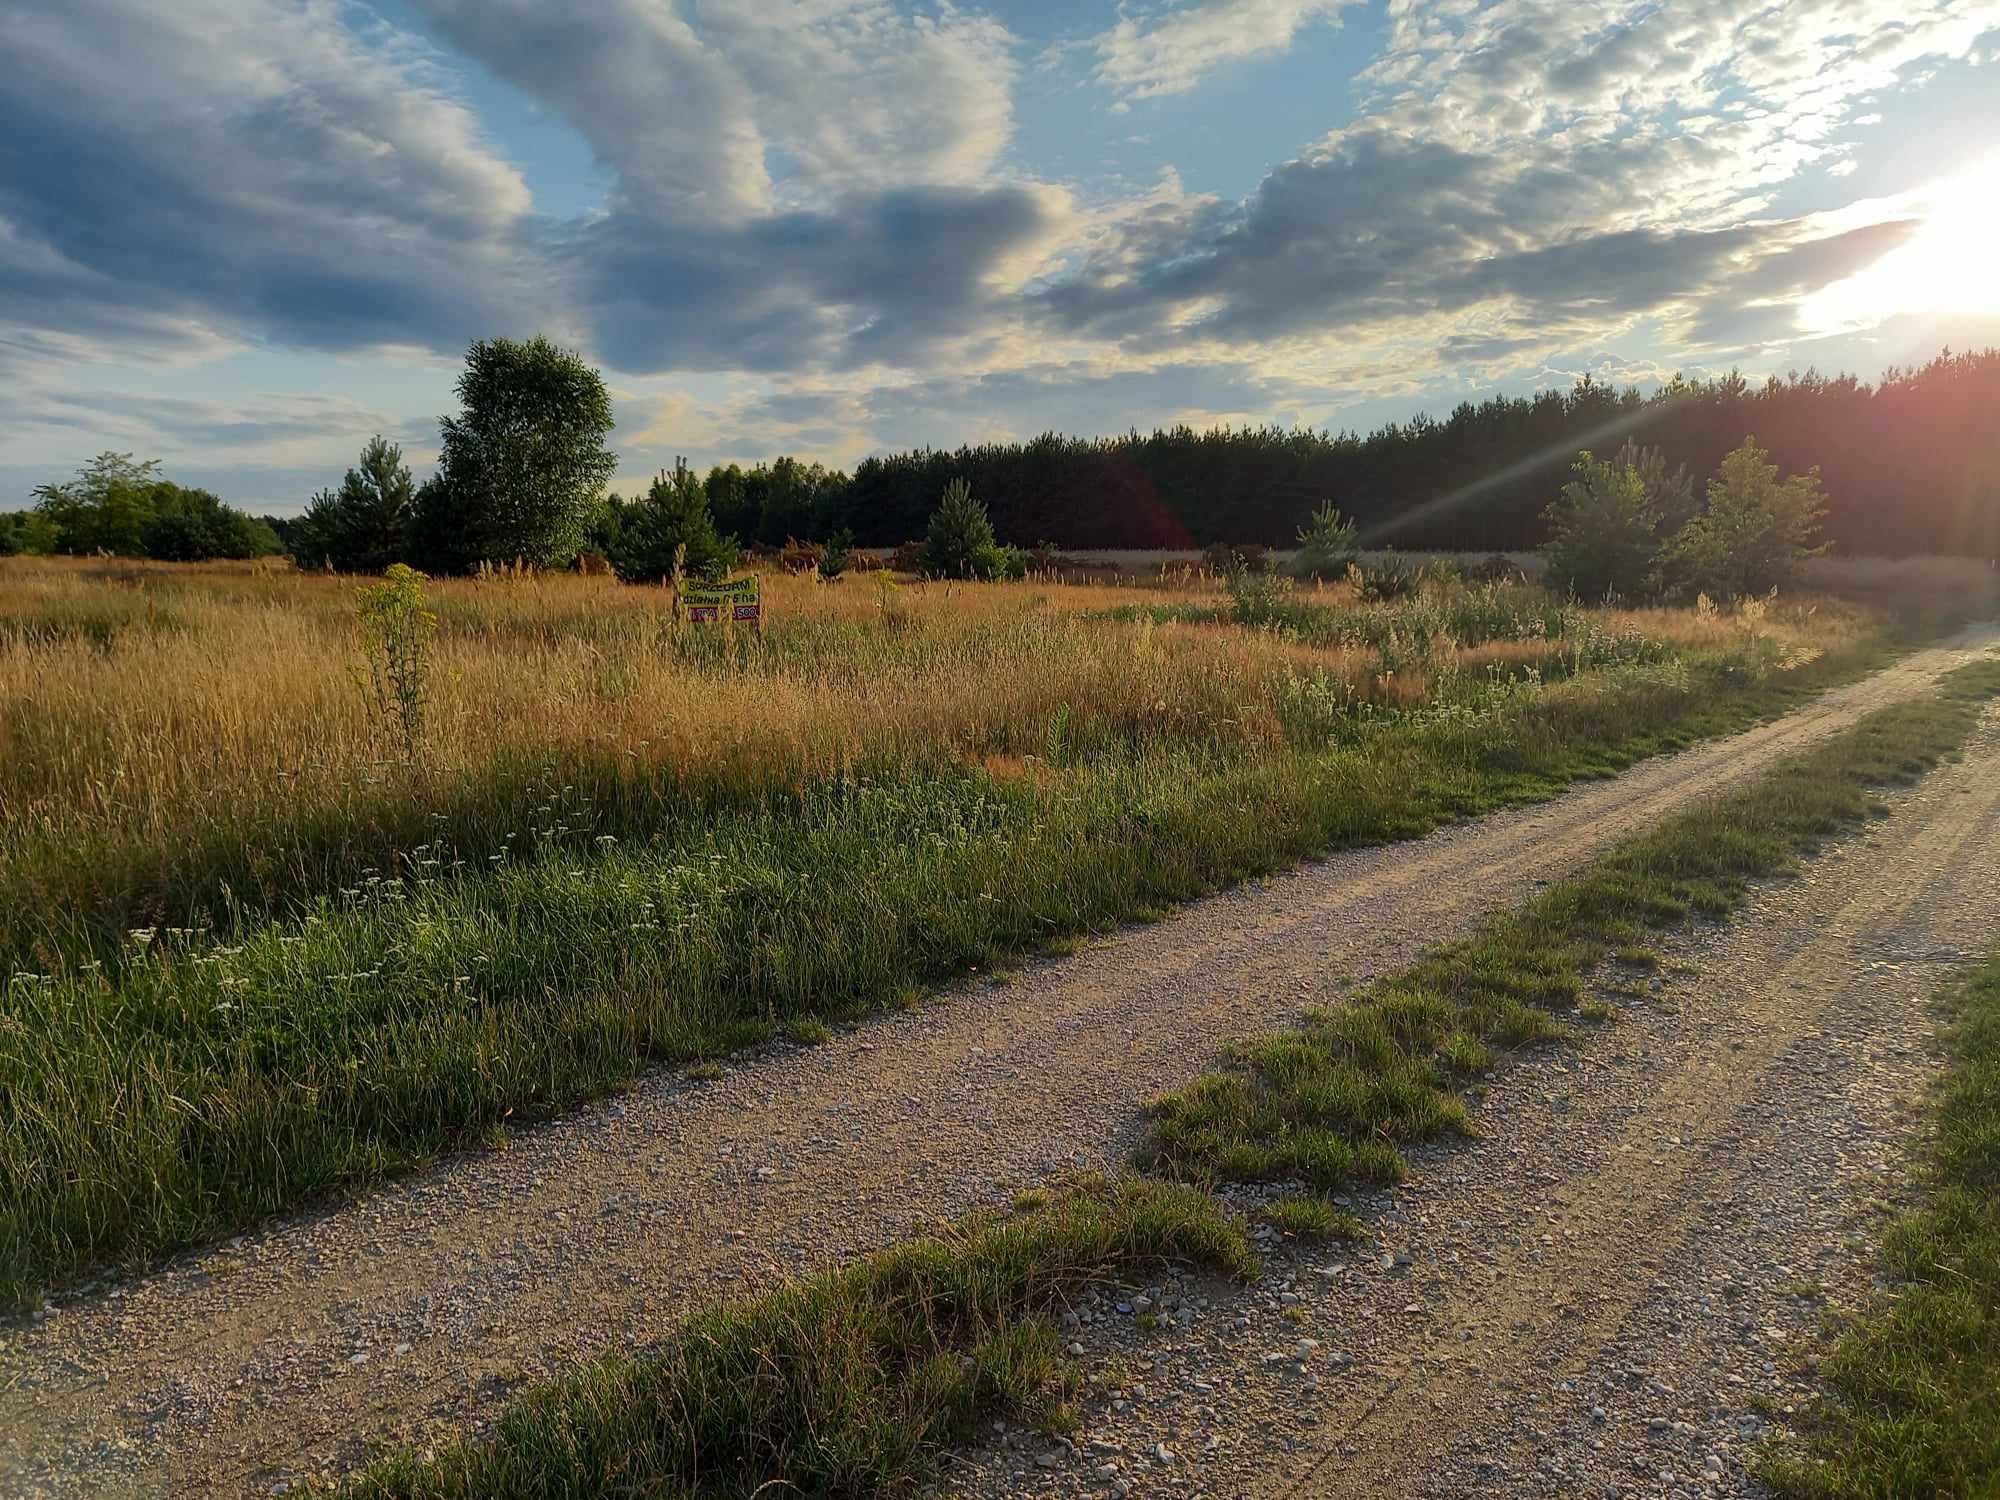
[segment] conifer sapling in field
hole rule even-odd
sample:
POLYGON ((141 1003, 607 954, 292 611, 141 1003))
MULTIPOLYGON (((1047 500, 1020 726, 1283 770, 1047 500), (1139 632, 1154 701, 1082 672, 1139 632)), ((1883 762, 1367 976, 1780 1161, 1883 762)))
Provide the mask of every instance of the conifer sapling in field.
POLYGON ((1358 556, 1357 529, 1353 521, 1342 516, 1332 501, 1328 500, 1318 507, 1297 534, 1298 547, 1288 569, 1294 577, 1327 580, 1343 578, 1358 556))

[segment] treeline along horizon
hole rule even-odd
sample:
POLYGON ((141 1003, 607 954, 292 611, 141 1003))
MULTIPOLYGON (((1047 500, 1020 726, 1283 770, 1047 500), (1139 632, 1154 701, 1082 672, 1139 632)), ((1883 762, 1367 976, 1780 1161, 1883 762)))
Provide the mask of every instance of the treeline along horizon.
MULTIPOLYGON (((1047 433, 1028 442, 918 450, 864 459, 849 478, 812 467, 811 495, 790 498, 782 520, 799 536, 849 527, 862 545, 888 546, 921 534, 947 480, 966 477, 1005 543, 1076 548, 1190 548, 1222 542, 1288 546, 1315 505, 1329 499, 1359 525, 1365 545, 1400 548, 1499 551, 1535 548, 1547 538, 1543 512, 1558 493, 1578 450, 1613 451, 1628 439, 1659 448, 1702 486, 1725 454, 1752 435, 1784 473, 1820 467, 1828 499, 1827 534, 1842 552, 2000 556, 2000 349, 1975 353, 1944 353, 1922 367, 1892 368, 1876 384, 1809 372, 1754 385, 1735 374, 1702 382, 1676 378, 1651 397, 1586 378, 1568 390, 1463 403, 1442 420, 1422 416, 1362 435, 1270 426, 1199 431, 1183 426, 1092 440, 1047 433)), ((755 518, 740 504, 765 488, 734 468, 711 473, 718 522, 749 540, 783 540, 771 496, 755 518)))
MULTIPOLYGON (((1536 549, 1548 538, 1546 514, 1582 448, 1609 455, 1629 440, 1663 451, 1669 466, 1685 466, 1698 494, 1727 452, 1752 437, 1785 474, 1819 468, 1827 502, 1825 534, 1841 552, 1890 556, 1936 554, 2000 557, 2000 348, 1890 368, 1876 384, 1808 372, 1753 385, 1737 374, 1700 382, 1676 377, 1651 396, 1585 378, 1567 390, 1462 403, 1445 418, 1391 422, 1367 434, 1278 427, 1171 428, 1089 439, 1049 433, 1028 441, 868 456, 849 474, 790 457, 657 481, 671 515, 650 516, 677 535, 699 522, 714 545, 824 541, 845 532, 859 545, 889 547, 924 536, 948 482, 963 478, 986 509, 999 542, 1018 547, 1186 549, 1221 543, 1288 547, 1315 508, 1329 501, 1357 524, 1363 547, 1486 552, 1536 549)), ((253 523, 206 492, 182 491, 127 455, 103 454, 72 484, 42 486, 36 511, 0 515, 0 551, 91 552, 170 557, 252 556, 281 547, 307 560, 310 518, 255 517, 255 543, 192 535, 169 500, 204 503, 203 518, 253 523)), ((379 529, 361 570, 402 555, 431 571, 464 568, 421 542, 434 481, 416 490, 396 449, 377 440, 363 456, 376 492, 359 519, 379 529)), ((568 543, 540 561, 560 565, 581 546, 615 553, 622 508, 600 503, 568 543)), ((607 398, 594 441, 606 473, 617 463, 600 441, 611 425, 607 398)), ((544 357, 582 362, 549 346, 544 357)))

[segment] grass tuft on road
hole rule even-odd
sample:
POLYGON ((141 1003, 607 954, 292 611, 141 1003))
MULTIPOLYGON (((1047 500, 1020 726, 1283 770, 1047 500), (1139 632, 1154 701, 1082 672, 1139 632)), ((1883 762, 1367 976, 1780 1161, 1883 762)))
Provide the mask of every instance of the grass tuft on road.
POLYGON ((1060 1432, 1072 1427, 1077 1378, 1052 1317, 1091 1281, 1180 1261, 1247 1278, 1257 1269, 1242 1222, 1209 1196, 1182 1186, 1131 1179, 1116 1183, 1078 1182, 1009 1219, 983 1218, 948 1234, 875 1254, 849 1268, 696 1316, 657 1353, 595 1362, 537 1389, 510 1408, 490 1441, 454 1447, 429 1460, 408 1455, 384 1461, 342 1487, 345 1500, 582 1500, 607 1494, 742 1497, 764 1494, 863 1495, 898 1491, 931 1473, 946 1447, 995 1414, 1060 1432))
POLYGON ((1816 750, 1789 759, 1758 780, 1621 845, 1520 908, 1488 920, 1463 940, 1441 945, 1405 971, 1371 984, 1339 1009, 1311 1011, 1300 1026, 1241 1044, 1224 1067, 1154 1102, 1145 1166, 1205 1185, 1226 1181, 1301 1181, 1321 1193, 1353 1180, 1396 1181, 1404 1171, 1399 1146, 1472 1129, 1458 1087, 1491 1064, 1495 1050, 1556 1038, 1581 999, 1587 972, 1610 955, 1639 950, 1647 934, 1694 915, 1721 916, 1741 902, 1749 880, 1780 873, 1827 837, 1866 818, 1874 804, 1869 788, 1910 779, 1959 745, 2000 685, 2000 663, 1982 662, 1947 675, 1935 696, 1881 710, 1816 750))
POLYGON ((2000 955, 1995 955, 1946 1000, 1951 1016, 1945 1038, 1951 1058, 1936 1101, 1936 1127, 1927 1165, 1924 1203, 1892 1224, 1882 1250, 1883 1273, 1892 1286, 1842 1337, 1823 1371, 1833 1397, 1807 1417, 1802 1448, 1778 1448, 1764 1461, 1761 1478, 1786 1500, 1888 1500, 1904 1496, 1973 1497, 2000 1494, 2000 1216, 2000 955))

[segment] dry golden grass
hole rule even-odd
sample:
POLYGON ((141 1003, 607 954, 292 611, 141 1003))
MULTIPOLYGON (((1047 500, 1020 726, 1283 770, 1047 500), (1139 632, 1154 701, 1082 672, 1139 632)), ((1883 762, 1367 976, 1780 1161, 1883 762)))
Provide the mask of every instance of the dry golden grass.
MULTIPOLYGON (((423 765, 403 767, 364 703, 354 581, 263 564, 196 567, 62 559, 0 561, 0 816, 41 836, 99 825, 170 840, 197 823, 307 807, 389 779, 448 779, 514 754, 560 764, 571 755, 615 751, 640 773, 794 785, 874 756, 945 755, 974 762, 1045 757, 1058 720, 1139 741, 1162 737, 1265 745, 1280 736, 1273 685, 1298 673, 1344 678, 1358 698, 1407 707, 1426 692, 1424 671, 1383 675, 1372 651, 1324 649, 1236 626, 1102 619, 1103 609, 1161 600, 1161 590, 1124 584, 924 584, 860 574, 829 586, 783 572, 764 576, 768 635, 675 627, 664 592, 567 575, 488 582, 452 579, 429 586, 438 624, 423 765)), ((1672 610, 1598 612, 1606 625, 1697 650, 1737 647, 1753 632, 1790 646, 1838 647, 1867 632, 1872 618, 1854 607, 1822 600, 1773 607, 1759 620, 1672 610)), ((1493 641, 1455 654, 1458 667, 1531 666, 1550 649, 1541 641, 1493 641)), ((1298 591, 1311 603, 1353 608, 1352 590, 1341 584, 1298 591)), ((1185 583, 1172 594, 1181 603, 1220 603, 1220 593, 1185 583)))
MULTIPOLYGON (((1038 753, 1059 708, 1140 734, 1229 730, 1251 740, 1274 733, 1260 684, 1298 653, 1252 633, 1081 620, 1080 613, 1127 601, 1139 591, 1095 586, 884 584, 862 576, 829 587, 780 573, 765 577, 769 635, 676 629, 662 592, 561 575, 500 583, 445 581, 430 586, 438 621, 424 768, 432 776, 481 767, 506 751, 552 758, 611 748, 643 766, 683 774, 755 774, 790 781, 839 769, 868 754, 941 749, 961 755, 1038 753)), ((0 628, 0 802, 9 820, 42 825, 113 820, 167 835, 224 804, 303 800, 388 774, 393 748, 370 718, 356 675, 363 657, 350 580, 236 568, 169 568, 38 560, 8 562, 0 628)))

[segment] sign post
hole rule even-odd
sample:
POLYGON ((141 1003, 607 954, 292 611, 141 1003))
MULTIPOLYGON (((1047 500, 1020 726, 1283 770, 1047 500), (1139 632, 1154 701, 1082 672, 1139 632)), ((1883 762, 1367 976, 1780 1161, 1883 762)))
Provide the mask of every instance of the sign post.
POLYGON ((717 584, 693 584, 682 586, 678 599, 690 623, 717 623, 726 619, 736 623, 754 624, 761 636, 763 629, 759 575, 754 575, 717 584))

